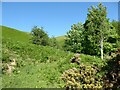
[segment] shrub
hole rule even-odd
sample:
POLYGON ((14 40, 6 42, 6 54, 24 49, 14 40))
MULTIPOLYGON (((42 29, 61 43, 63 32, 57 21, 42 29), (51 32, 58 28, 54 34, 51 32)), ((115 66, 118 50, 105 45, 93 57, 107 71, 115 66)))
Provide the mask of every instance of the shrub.
POLYGON ((79 68, 77 69, 78 68, 73 68, 65 71, 62 75, 62 81, 63 79, 66 84, 65 87, 68 88, 73 88, 71 89, 80 88, 102 88, 102 81, 101 76, 97 75, 97 74, 99 70, 97 67, 93 66, 86 66, 82 64, 81 64, 79 68))
POLYGON ((59 48, 60 50, 60 44, 59 46, 58 42, 55 37, 51 37, 53 38, 49 38, 49 46, 56 48, 59 48))
POLYGON ((45 46, 49 44, 49 38, 47 34, 43 29, 42 27, 40 28, 39 29, 36 25, 35 28, 34 26, 31 32, 32 36, 32 43, 34 44, 41 45, 45 46))

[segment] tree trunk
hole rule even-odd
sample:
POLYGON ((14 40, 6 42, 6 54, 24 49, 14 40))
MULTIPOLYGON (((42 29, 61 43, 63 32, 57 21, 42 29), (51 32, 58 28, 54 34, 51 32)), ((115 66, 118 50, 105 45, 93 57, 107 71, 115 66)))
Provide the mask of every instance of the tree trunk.
POLYGON ((100 47, 101 53, 101 58, 103 61, 103 36, 101 35, 100 47))

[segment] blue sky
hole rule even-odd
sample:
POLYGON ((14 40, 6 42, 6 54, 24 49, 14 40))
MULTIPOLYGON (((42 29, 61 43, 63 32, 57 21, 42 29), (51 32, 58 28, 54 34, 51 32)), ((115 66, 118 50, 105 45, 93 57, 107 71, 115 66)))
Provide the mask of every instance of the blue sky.
MULTIPOLYGON (((92 5, 98 5, 98 3, 96 2, 61 2, 57 3, 59 2, 54 3, 56 2, 3 2, 2 5, 2 25, 10 27, 27 32, 30 32, 32 27, 36 25, 40 27, 44 27, 44 30, 48 33, 51 38, 52 34, 54 36, 60 36, 66 34, 66 32, 70 30, 72 24, 74 24, 80 22, 84 23, 87 18, 88 8, 92 5)), ((110 18, 110 21, 114 19, 114 20, 118 20, 118 3, 116 2, 104 2, 103 5, 107 7, 108 16, 106 17, 110 18)))

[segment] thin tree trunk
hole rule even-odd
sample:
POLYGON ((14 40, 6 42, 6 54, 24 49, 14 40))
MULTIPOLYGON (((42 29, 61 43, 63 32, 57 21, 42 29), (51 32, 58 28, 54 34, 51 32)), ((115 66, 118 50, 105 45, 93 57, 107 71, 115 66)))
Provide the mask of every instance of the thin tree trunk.
POLYGON ((100 47, 101 53, 101 58, 103 61, 103 36, 101 35, 100 47))

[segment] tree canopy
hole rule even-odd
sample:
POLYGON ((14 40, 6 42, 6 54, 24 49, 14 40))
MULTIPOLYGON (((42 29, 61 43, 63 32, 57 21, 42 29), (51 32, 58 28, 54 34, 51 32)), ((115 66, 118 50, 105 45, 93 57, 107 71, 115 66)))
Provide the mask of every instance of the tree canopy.
POLYGON ((31 33, 32 35, 32 43, 34 44, 41 45, 45 46, 49 44, 49 38, 47 34, 43 29, 43 27, 39 28, 36 26, 35 25, 32 29, 31 33))
POLYGON ((82 40, 82 33, 84 29, 82 23, 79 22, 78 24, 74 24, 71 26, 71 30, 67 32, 66 38, 65 41, 65 45, 64 46, 67 51, 77 52, 81 52, 82 48, 81 44, 82 40))

